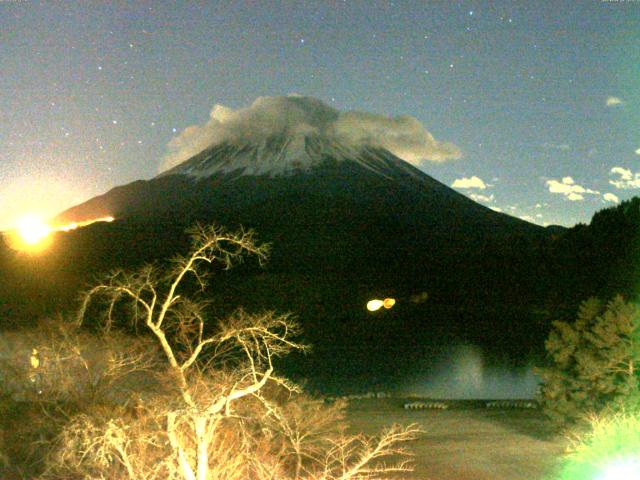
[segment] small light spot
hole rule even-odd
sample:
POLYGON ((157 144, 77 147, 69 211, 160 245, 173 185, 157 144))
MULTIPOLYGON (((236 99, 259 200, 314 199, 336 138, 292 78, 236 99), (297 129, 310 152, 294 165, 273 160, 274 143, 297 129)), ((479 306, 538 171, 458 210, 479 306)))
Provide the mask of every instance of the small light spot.
POLYGON ((112 120, 112 122, 114 125, 117 124, 117 120, 112 120))
POLYGON ((474 12, 475 11, 471 10, 468 12, 469 16, 473 16, 474 12))
POLYGON ((174 128, 172 128, 172 132, 175 133, 177 132, 177 130, 174 126, 174 128))

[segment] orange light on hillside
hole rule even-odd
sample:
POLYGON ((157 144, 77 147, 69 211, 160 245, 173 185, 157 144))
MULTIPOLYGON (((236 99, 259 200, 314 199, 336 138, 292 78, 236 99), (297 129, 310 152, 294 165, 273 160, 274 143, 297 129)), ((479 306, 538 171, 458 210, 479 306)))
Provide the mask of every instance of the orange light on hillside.
POLYGON ((29 214, 22 217, 16 221, 14 229, 4 233, 4 237, 9 247, 15 250, 30 253, 39 253, 43 251, 51 244, 53 232, 66 232, 98 222, 113 222, 115 218, 110 216, 79 222, 73 222, 68 224, 53 227, 48 224, 38 216, 33 214, 29 214))
POLYGON ((385 309, 389 309, 393 307, 395 305, 396 301, 394 298, 385 298, 383 302, 383 306, 385 309))
POLYGON ((102 217, 94 219, 83 221, 77 222, 73 222, 68 224, 55 227, 55 231, 61 231, 66 232, 90 225, 91 224, 99 222, 108 222, 108 223, 112 222, 116 219, 111 216, 105 216, 107 217, 102 217))
POLYGON ((367 310, 373 312, 378 310, 383 307, 386 309, 392 308, 395 304, 396 300, 392 298, 385 298, 384 300, 374 299, 369 301, 366 306, 367 310))

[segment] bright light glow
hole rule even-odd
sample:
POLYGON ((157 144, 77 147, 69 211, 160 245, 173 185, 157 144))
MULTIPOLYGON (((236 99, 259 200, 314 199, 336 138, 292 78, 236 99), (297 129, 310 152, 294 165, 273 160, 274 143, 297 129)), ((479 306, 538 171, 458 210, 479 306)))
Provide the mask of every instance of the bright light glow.
POLYGON ((595 480, 640 480, 640 457, 638 458, 629 458, 618 460, 609 465, 597 476, 595 480))
POLYGON ((51 243, 51 234, 55 232, 66 232, 98 222, 113 222, 115 217, 109 216, 78 222, 73 222, 68 224, 53 227, 48 224, 38 216, 34 214, 29 214, 20 218, 15 224, 16 225, 14 229, 4 233, 5 239, 10 247, 15 250, 31 253, 39 253, 46 249, 51 243))
POLYGON ((367 303, 366 307, 370 312, 376 311, 383 307, 386 309, 392 308, 395 304, 396 300, 392 298, 385 298, 384 300, 376 299, 371 300, 367 303))
POLYGON ((46 238, 51 233, 51 228, 42 219, 35 215, 27 215, 18 220, 16 230, 22 241, 28 245, 36 245, 46 238))
POLYGON ((384 301, 377 299, 373 299, 368 302, 366 306, 367 310, 372 311, 376 311, 380 309, 383 305, 384 301))
POLYGON ((54 229, 57 231, 61 231, 66 232, 98 222, 113 222, 115 219, 111 216, 105 216, 107 217, 102 217, 94 219, 78 222, 73 222, 65 225, 59 226, 54 229))
POLYGON ((3 234, 4 239, 9 247, 15 250, 30 253, 39 253, 46 249, 51 243, 51 227, 38 216, 34 214, 30 214, 22 217, 17 220, 13 229, 3 234))

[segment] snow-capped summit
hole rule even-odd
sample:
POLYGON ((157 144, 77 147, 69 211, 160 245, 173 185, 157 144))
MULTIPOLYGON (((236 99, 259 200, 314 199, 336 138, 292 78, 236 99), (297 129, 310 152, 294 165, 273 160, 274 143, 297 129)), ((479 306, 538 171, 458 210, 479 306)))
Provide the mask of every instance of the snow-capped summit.
POLYGON ((267 229, 286 218, 289 224, 299 223, 302 228, 308 228, 310 222, 321 224, 337 223, 371 225, 387 224, 411 230, 426 238, 431 237, 437 232, 456 232, 463 236, 485 232, 492 235, 504 231, 537 229, 533 225, 486 208, 443 184, 381 146, 343 142, 334 136, 315 132, 285 132, 258 138, 229 139, 206 148, 185 161, 147 181, 142 180, 116 188, 62 213, 57 219, 61 222, 75 222, 109 215, 117 218, 178 218, 180 223, 192 221, 260 225, 267 229))
POLYGON ((352 162, 382 176, 388 176, 390 169, 399 169, 414 176, 417 170, 385 149, 366 146, 348 146, 326 136, 315 134, 306 135, 298 133, 293 135, 274 135, 256 143, 248 142, 227 142, 210 147, 190 159, 159 175, 159 177, 170 175, 184 175, 197 178, 206 178, 219 174, 226 174, 275 177, 310 171, 326 162, 352 162))

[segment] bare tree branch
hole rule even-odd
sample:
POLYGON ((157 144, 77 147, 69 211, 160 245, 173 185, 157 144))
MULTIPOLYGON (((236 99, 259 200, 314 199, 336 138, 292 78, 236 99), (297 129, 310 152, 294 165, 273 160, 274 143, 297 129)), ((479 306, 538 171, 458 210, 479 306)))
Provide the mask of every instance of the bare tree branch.
MULTIPOLYGON (((201 290, 207 286, 207 268, 214 264, 227 270, 250 254, 263 264, 269 252, 268 246, 257 242, 252 230, 231 233, 219 227, 196 225, 191 231, 193 243, 189 254, 174 258, 169 269, 163 270, 156 265, 146 266, 135 272, 116 271, 83 294, 76 322, 81 326, 93 301, 103 300, 106 312, 104 332, 110 334, 124 305, 132 308, 134 325, 146 327, 157 344, 167 367, 162 376, 164 388, 155 393, 138 396, 133 401, 99 416, 79 415, 64 430, 51 473, 80 473, 83 478, 118 478, 152 480, 243 480, 248 478, 290 480, 349 480, 382 478, 389 473, 407 471, 406 450, 397 445, 413 438, 418 432, 415 427, 392 427, 375 440, 357 436, 345 436, 340 426, 342 406, 324 407, 322 403, 300 400, 298 386, 275 373, 274 360, 293 351, 304 351, 307 347, 298 341, 300 326, 291 316, 268 312, 253 314, 240 309, 218 323, 214 331, 206 333, 206 302, 191 299, 185 281, 189 276, 201 290), (289 406, 271 398, 269 389, 289 395, 289 406), (380 463, 388 457, 401 458, 395 464, 380 463)), ((135 351, 131 355, 113 354, 104 369, 104 373, 134 371, 145 360, 135 351)), ((89 372, 93 367, 87 362, 83 368, 89 372)), ((83 352, 73 350, 82 359, 83 352)))

